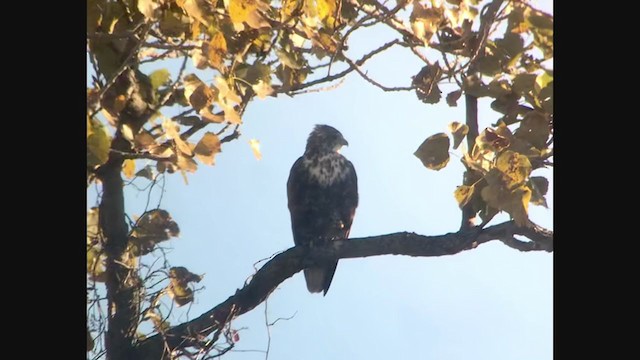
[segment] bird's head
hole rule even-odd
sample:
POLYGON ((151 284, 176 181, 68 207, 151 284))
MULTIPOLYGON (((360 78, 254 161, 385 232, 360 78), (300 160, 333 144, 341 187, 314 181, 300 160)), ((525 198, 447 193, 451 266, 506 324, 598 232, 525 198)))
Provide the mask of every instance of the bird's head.
POLYGON ((337 129, 327 125, 316 125, 313 131, 311 132, 307 141, 306 152, 307 153, 337 152, 342 146, 348 145, 348 143, 337 129))

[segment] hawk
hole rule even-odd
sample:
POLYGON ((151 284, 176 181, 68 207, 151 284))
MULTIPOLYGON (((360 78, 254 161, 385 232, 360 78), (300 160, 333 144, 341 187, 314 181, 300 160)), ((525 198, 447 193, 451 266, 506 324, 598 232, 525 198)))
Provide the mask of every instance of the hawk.
MULTIPOLYGON (((339 131, 329 125, 316 125, 308 138, 305 152, 292 166, 287 184, 288 207, 290 211, 293 234, 295 245, 308 247, 323 246, 335 240, 348 239, 358 202, 357 177, 353 164, 337 151, 348 143, 339 131)), ((312 293, 324 292, 325 296, 329 288, 337 266, 337 260, 329 264, 303 269, 308 291, 312 293)))

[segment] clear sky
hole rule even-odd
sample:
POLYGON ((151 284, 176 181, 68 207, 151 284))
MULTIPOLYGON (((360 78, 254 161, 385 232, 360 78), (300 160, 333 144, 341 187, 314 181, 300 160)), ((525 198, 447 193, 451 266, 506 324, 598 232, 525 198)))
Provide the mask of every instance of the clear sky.
MULTIPOLYGON (((173 325, 191 319, 231 296, 254 271, 254 262, 293 246, 286 197, 286 183, 291 165, 303 153, 307 136, 315 124, 329 124, 341 131, 350 144, 341 152, 354 163, 358 176, 360 200, 351 233, 353 238, 405 231, 434 236, 458 230, 461 215, 452 193, 461 184, 463 167, 459 161, 461 150, 453 151, 449 166, 438 172, 425 169, 413 153, 426 137, 445 130, 451 121, 464 122, 464 101, 457 107, 421 104, 413 92, 385 93, 352 73, 337 90, 290 97, 284 96, 251 102, 243 118, 242 137, 224 146, 213 167, 201 165, 195 174, 189 174, 187 186, 179 174, 167 176, 161 207, 169 211, 180 226, 181 236, 168 242, 168 258, 172 266, 184 266, 194 273, 205 274, 193 305, 174 312, 173 325), (247 141, 254 138, 260 140, 263 160, 256 160, 247 141)), ((553 254, 542 252, 521 253, 496 241, 454 256, 419 258, 388 256, 341 260, 327 296, 307 293, 302 272, 284 282, 268 299, 268 319, 296 316, 272 326, 269 359, 334 359, 541 360, 553 358, 553 254)), ((367 64, 368 74, 385 85, 406 86, 423 65, 400 49, 367 64)), ((235 350, 266 350, 268 339, 263 305, 233 321, 232 327, 241 331, 235 350)), ((530 218, 541 226, 553 229, 553 182, 551 170, 537 170, 533 175, 547 175, 551 183, 548 198, 549 209, 531 205, 530 218)), ((126 210, 129 215, 138 215, 143 211, 148 195, 127 186, 126 210)), ((378 36, 352 37, 350 51, 354 58, 384 41, 378 36)), ((499 117, 482 99, 480 103, 481 126, 487 126, 499 117)), ((223 357, 232 360, 264 359, 264 352, 231 352, 223 357)), ((551 13, 552 1, 538 1, 541 8, 551 13)), ((89 206, 95 205, 95 191, 89 190, 89 206)), ((152 207, 159 201, 159 190, 151 196, 152 207)), ((135 182, 142 187, 148 182, 143 179, 135 182)), ((451 89, 443 86, 443 97, 451 89)))

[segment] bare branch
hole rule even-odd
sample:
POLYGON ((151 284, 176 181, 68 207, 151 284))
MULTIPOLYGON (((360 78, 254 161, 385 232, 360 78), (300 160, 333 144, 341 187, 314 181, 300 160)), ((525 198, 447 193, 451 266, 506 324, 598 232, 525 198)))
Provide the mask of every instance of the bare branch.
MULTIPOLYGON (((321 78, 299 85, 293 86, 289 89, 277 91, 277 92, 284 93, 293 94, 298 91, 312 86, 342 78, 351 72, 356 70, 356 66, 351 65, 346 69, 339 73, 321 78)), ((374 56, 396 44, 402 44, 399 39, 395 39, 368 53, 354 63, 354 64, 358 66, 362 66, 363 64, 374 56)))
POLYGON ((535 245, 531 245, 531 250, 553 251, 553 232, 531 223, 528 227, 519 227, 511 221, 483 229, 479 228, 436 236, 427 236, 405 232, 333 242, 331 246, 324 248, 293 247, 275 256, 262 267, 243 288, 238 290, 226 300, 197 318, 169 329, 164 335, 154 335, 139 343, 137 359, 162 359, 164 340, 171 349, 193 346, 194 334, 204 336, 220 329, 234 317, 249 312, 264 301, 278 285, 304 268, 332 259, 358 258, 383 255, 400 255, 426 257, 453 255, 466 250, 472 249, 481 244, 496 240, 511 242, 512 235, 521 235, 530 239, 535 245))
POLYGON ((345 56, 345 59, 348 64, 355 69, 358 74, 368 82, 381 89, 384 91, 410 91, 416 88, 412 86, 406 87, 387 87, 370 78, 367 74, 360 70, 359 66, 351 60, 345 56))

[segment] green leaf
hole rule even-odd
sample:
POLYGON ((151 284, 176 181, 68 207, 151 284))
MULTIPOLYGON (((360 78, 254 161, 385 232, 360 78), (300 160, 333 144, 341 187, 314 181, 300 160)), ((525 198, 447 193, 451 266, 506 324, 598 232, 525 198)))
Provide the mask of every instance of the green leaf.
POLYGON ((433 170, 439 170, 445 167, 449 161, 449 154, 450 138, 444 133, 438 133, 427 138, 414 153, 415 156, 420 159, 424 166, 433 170))
POLYGON ((166 69, 160 69, 153 72, 149 75, 150 82, 153 89, 153 90, 157 90, 160 87, 167 84, 168 83, 170 78, 170 74, 168 70, 166 69))

